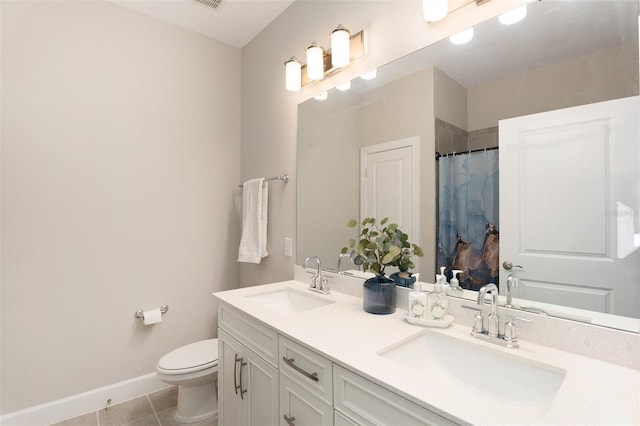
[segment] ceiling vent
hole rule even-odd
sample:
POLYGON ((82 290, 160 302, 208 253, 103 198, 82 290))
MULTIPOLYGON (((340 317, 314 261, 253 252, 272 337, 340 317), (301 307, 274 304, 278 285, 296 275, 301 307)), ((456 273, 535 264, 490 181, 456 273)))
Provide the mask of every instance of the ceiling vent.
POLYGON ((226 0, 190 0, 193 2, 201 5, 206 7, 211 10, 218 12, 219 12, 225 1, 226 0))

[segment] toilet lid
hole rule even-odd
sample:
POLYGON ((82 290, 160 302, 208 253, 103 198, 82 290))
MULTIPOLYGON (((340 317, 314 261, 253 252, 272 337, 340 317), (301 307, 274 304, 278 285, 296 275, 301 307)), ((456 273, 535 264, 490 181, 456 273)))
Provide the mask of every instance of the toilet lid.
POLYGON ((217 365, 218 361, 218 339, 210 339, 197 342, 183 346, 172 351, 161 358, 158 363, 158 368, 167 372, 181 373, 197 371, 217 365))

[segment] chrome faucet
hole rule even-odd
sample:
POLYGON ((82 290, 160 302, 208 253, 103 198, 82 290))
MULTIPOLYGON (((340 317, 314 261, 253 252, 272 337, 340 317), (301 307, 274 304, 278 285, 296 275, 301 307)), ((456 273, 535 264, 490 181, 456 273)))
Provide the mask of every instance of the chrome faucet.
POLYGON ((477 303, 483 307, 485 298, 487 291, 491 296, 491 312, 487 318, 487 328, 484 327, 484 319, 482 309, 479 310, 475 317, 474 323, 471 334, 474 337, 511 348, 518 348, 519 345, 513 320, 518 321, 531 323, 532 321, 523 318, 515 317, 507 317, 504 334, 500 334, 499 328, 500 324, 499 317, 497 312, 498 302, 498 287, 494 284, 488 284, 480 288, 478 295, 477 303))
POLYGON ((513 287, 517 287, 519 283, 519 279, 515 273, 511 273, 507 278, 506 283, 507 288, 506 299, 505 307, 508 308, 513 308, 512 301, 512 289, 513 287))
POLYGON ((338 259, 338 264, 337 268, 338 270, 338 274, 340 274, 342 273, 341 268, 341 263, 343 258, 345 258, 345 257, 350 259, 351 256, 350 253, 340 253, 338 259))
POLYGON ((320 258, 317 256, 310 256, 305 259, 304 264, 304 269, 306 270, 309 262, 316 261, 317 265, 317 269, 316 273, 312 273, 311 281, 310 286, 310 290, 319 292, 325 294, 329 294, 330 290, 328 286, 327 279, 322 273, 321 262, 320 258))
POLYGON ((480 288, 478 295, 477 302, 480 305, 484 305, 484 301, 486 293, 489 292, 491 296, 491 312, 487 319, 488 326, 486 331, 490 337, 497 337, 499 330, 499 320, 497 311, 498 301, 498 288, 495 284, 491 283, 484 286, 480 288))

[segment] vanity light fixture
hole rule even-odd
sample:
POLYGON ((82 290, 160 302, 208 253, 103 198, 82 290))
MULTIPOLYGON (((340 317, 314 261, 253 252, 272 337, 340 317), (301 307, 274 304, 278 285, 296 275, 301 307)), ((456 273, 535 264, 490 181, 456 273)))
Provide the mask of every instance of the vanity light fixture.
POLYGON ((472 40, 474 36, 474 32, 473 27, 471 27, 467 29, 454 34, 449 38, 451 43, 458 45, 467 43, 472 40))
POLYGON ((298 91, 301 89, 302 79, 301 71, 302 69, 302 64, 292 55, 291 59, 285 62, 285 78, 286 90, 291 91, 298 91))
POLYGON ((307 76, 309 80, 321 80, 324 76, 324 50, 315 42, 315 41, 306 48, 307 70, 307 76))
POLYGON ((527 5, 525 4, 521 6, 514 9, 510 11, 506 12, 499 16, 499 22, 505 25, 511 25, 521 21, 526 17, 527 13, 527 5))
POLYGON ((372 80, 376 78, 377 78, 377 72, 378 72, 377 68, 373 70, 365 73, 360 76, 361 79, 366 80, 372 80))
POLYGON ((426 21, 431 23, 439 21, 445 18, 449 14, 458 10, 474 2, 477 7, 491 0, 469 0, 461 2, 459 1, 451 1, 454 5, 452 9, 449 9, 449 0, 422 0, 423 10, 423 16, 426 21))
POLYGON ((424 19, 428 22, 435 22, 443 19, 447 16, 448 12, 448 0, 423 0, 423 13, 424 19))
POLYGON ((350 61, 350 32, 340 24, 331 34, 331 62, 333 67, 345 67, 349 65, 350 61))
POLYGON ((336 88, 341 91, 345 91, 350 89, 351 87, 351 81, 347 81, 347 82, 337 85, 336 88))
POLYGON ((298 91, 303 87, 315 81, 321 80, 337 72, 342 68, 348 66, 351 62, 364 56, 364 30, 352 35, 341 24, 331 33, 332 49, 327 51, 315 42, 308 46, 306 50, 306 64, 302 64, 293 57, 289 61, 285 62, 286 86, 287 90, 292 91, 298 91), (297 79, 293 74, 297 72, 300 74, 300 85, 297 84, 297 79), (299 68, 297 64, 300 64, 299 71, 295 71, 299 68))

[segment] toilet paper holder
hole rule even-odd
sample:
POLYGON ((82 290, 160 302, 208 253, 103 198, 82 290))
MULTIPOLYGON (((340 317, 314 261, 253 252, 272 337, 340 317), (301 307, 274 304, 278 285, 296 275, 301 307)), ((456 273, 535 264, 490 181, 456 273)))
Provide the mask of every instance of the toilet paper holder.
MULTIPOLYGON (((144 319, 144 311, 142 310, 137 310, 134 315, 136 319, 144 319)), ((168 305, 162 305, 160 308, 160 310, 161 314, 165 314, 169 309, 168 305)))

